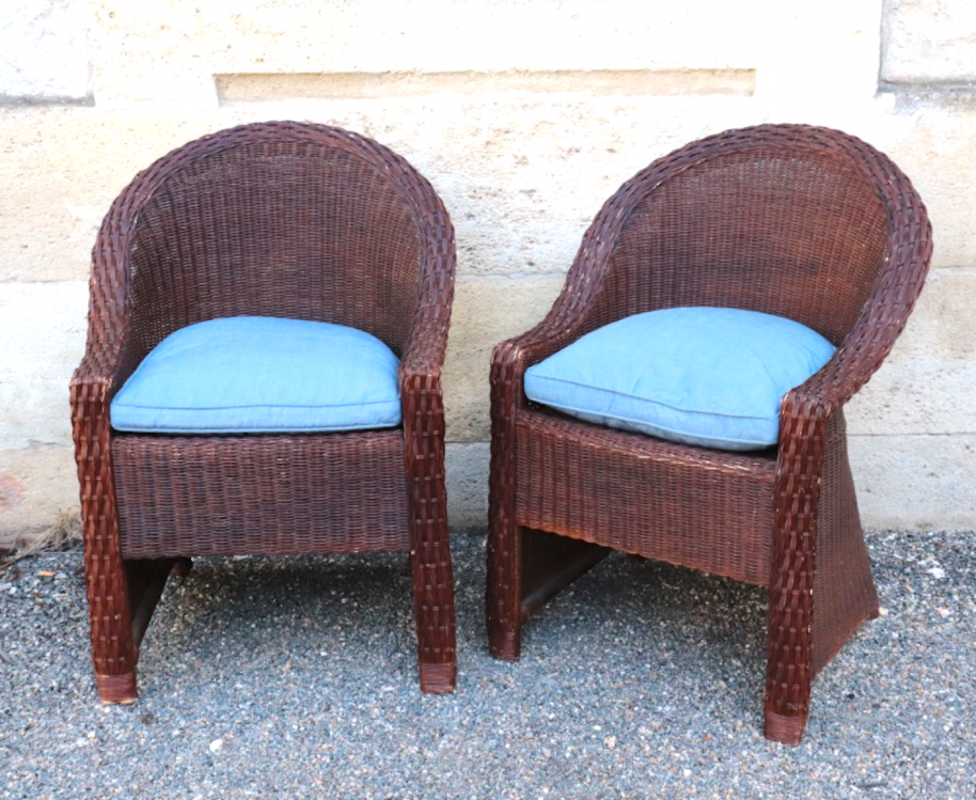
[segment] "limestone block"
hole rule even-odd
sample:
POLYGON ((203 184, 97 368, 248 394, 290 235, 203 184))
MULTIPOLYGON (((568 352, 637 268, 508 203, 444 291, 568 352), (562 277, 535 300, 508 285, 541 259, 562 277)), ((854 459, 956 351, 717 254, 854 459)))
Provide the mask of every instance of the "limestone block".
POLYGON ((215 76, 218 102, 223 106, 244 103, 323 98, 390 99, 444 95, 473 95, 517 93, 636 96, 725 95, 752 95, 755 90, 755 70, 750 68, 706 69, 681 69, 509 70, 438 72, 417 72, 245 73, 215 76))
POLYGON ((448 519, 451 531, 485 532, 487 524, 489 449, 488 443, 448 443, 446 450, 446 464, 448 503, 448 519))
POLYGON ((55 523, 61 513, 79 513, 79 487, 72 447, 57 446, 10 450, 0 449, 0 549, 11 546, 17 536, 26 532, 43 529, 55 523))
POLYGON ((490 437, 489 406, 489 369, 491 352, 494 346, 504 340, 527 330, 541 320, 562 288, 564 277, 560 275, 516 278, 464 279, 457 282, 447 356, 443 377, 448 440, 455 442, 487 441, 490 437))
POLYGON ((731 4, 716 0, 665 0, 648 5, 615 0, 595 4, 586 0, 527 0, 490 3, 469 0, 447 3, 423 0, 383 4, 381 15, 369 0, 325 4, 311 0, 259 0, 244 4, 204 3, 181 0, 139 4, 118 0, 89 0, 89 21, 93 66, 93 87, 97 103, 122 104, 149 100, 208 106, 217 100, 213 76, 243 74, 393 73, 644 69, 668 70, 750 68, 763 32, 754 22, 767 0, 731 4))
POLYGON ((882 29, 883 53, 881 64, 881 76, 884 81, 903 84, 966 83, 976 79, 976 6, 969 0, 885 0, 884 24, 882 29))
POLYGON ((47 446, 65 446, 71 442, 69 398, 69 380, 82 356, 87 328, 88 286, 83 280, 53 283, 0 283, 0 341, 5 343, 5 353, 0 365, 0 450, 47 446))
POLYGON ((820 0, 814 3, 770 3, 764 7, 762 22, 757 22, 763 33, 758 54, 757 96, 778 104, 781 115, 777 121, 783 121, 782 113, 810 114, 811 105, 830 99, 833 104, 869 99, 877 89, 879 50, 878 30, 881 24, 881 4, 875 0, 820 0))
MULTIPOLYGON (((976 204, 976 157, 976 101, 943 93, 906 92, 883 92, 872 100, 833 103, 825 98, 814 98, 801 109, 785 104, 762 102, 762 121, 807 123, 837 128, 859 137, 888 155, 910 179, 926 204, 933 227, 934 250, 933 267, 960 267, 976 264, 976 228, 971 221, 971 210, 976 204)), ((731 114, 718 122, 725 128, 731 114)), ((759 92, 754 100, 760 105, 759 92)))
POLYGON ((881 368, 851 402, 848 411, 849 430, 857 434, 877 436, 888 434, 949 434, 976 432, 976 324, 971 311, 976 298, 976 268, 934 270, 930 274, 927 283, 905 330, 881 368))
POLYGON ((873 142, 889 155, 911 179, 927 206, 933 226, 934 236, 933 265, 940 268, 976 265, 976 227, 972 223, 972 210, 976 204, 976 121, 976 104, 968 99, 943 95, 915 96, 901 94, 891 113, 882 117, 872 126, 876 132, 873 142))
POLYGON ((221 126, 208 115, 202 116, 145 109, 137 113, 113 112, 95 108, 26 107, 0 110, 0 209, 0 281, 49 281, 88 279, 91 253, 98 227, 113 200, 135 174, 174 147, 221 126))
POLYGON ((89 73, 87 40, 82 7, 84 0, 3 0, 3 13, 0 17, 0 102, 83 101, 89 98, 89 73))
MULTIPOLYGON (((755 109, 743 98, 712 98, 708 101, 683 98, 532 98, 445 104, 431 108, 426 129, 417 129, 412 149, 423 145, 426 166, 418 164, 442 194, 456 226, 460 274, 496 275, 564 272, 571 263, 584 232, 606 199, 625 181, 656 158, 706 132, 720 131, 723 121, 731 126, 758 121, 755 109), (436 130, 440 145, 428 139, 436 130)), ((412 146, 408 130, 390 130, 391 137, 401 137, 401 152, 412 146)))
MULTIPOLYGON (((460 275, 543 274, 565 269, 574 256, 581 235, 605 199, 624 181, 655 158, 707 133, 778 118, 774 106, 735 96, 643 97, 514 94, 490 95, 431 98, 304 100, 247 103, 205 113, 177 112, 156 107, 108 111, 98 108, 9 109, 0 114, 0 167, 10 179, 0 186, 0 205, 14 211, 0 216, 0 280, 59 280, 86 277, 94 234, 111 201, 135 173, 169 150, 200 135, 238 123, 274 118, 306 119, 338 125, 370 135, 404 155, 430 179, 447 204, 457 230, 460 275)), ((937 257, 953 265, 976 262, 976 239, 971 226, 960 224, 970 159, 964 161, 964 144, 971 138, 966 123, 945 112, 929 114, 925 125, 887 113, 880 100, 857 104, 857 112, 812 109, 803 119, 841 126, 888 150, 920 184, 937 225, 937 257), (954 160, 937 157, 960 141, 954 160), (936 140, 941 151, 929 149, 936 140)))
POLYGON ((240 123, 271 119, 299 119, 337 125, 371 136, 405 156, 430 179, 447 204, 457 230, 461 274, 544 273, 566 268, 590 219, 619 184, 659 155, 705 133, 760 121, 760 111, 744 97, 594 97, 515 94, 511 96, 453 96, 432 102, 429 98, 308 100, 242 104, 203 114, 155 107, 109 110, 98 108, 23 108, 0 111, 0 168, 7 179, 0 186, 0 241, 0 281, 66 280, 86 277, 96 230, 113 199, 136 173, 169 150, 203 134, 240 123))
POLYGON ((976 529, 976 483, 972 480, 976 471, 976 434, 969 432, 950 435, 852 436, 849 440, 851 461, 863 526, 871 529, 894 528, 917 529, 976 529))

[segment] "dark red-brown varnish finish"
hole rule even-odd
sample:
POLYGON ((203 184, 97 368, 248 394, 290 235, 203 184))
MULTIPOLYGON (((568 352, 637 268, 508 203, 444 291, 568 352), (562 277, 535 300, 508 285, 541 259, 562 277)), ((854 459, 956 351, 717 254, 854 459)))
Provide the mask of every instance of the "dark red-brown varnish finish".
POLYGON ((521 626, 542 604, 613 549, 638 554, 767 587, 769 608, 765 732, 768 739, 798 744, 807 720, 812 679, 878 606, 848 462, 843 406, 879 367, 902 330, 923 285, 931 254, 931 229, 924 206, 908 179, 886 156, 856 138, 834 130, 796 125, 765 125, 718 134, 681 148, 638 173, 607 201, 585 235, 562 292, 545 319, 531 331, 495 347, 491 368, 492 435, 486 620, 493 654, 506 660, 519 658, 521 626), (782 315, 815 329, 837 346, 836 354, 818 373, 783 397, 779 446, 757 453, 733 453, 676 444, 577 421, 528 402, 522 389, 525 370, 592 330, 631 314, 676 306, 728 306, 782 315))
POLYGON ((430 184, 401 157, 366 137, 322 125, 276 122, 240 126, 201 138, 166 155, 136 177, 114 202, 98 234, 93 253, 87 351, 71 382, 72 423, 80 483, 94 670, 102 699, 108 702, 134 702, 139 644, 169 573, 186 571, 191 556, 254 554, 276 555, 401 550, 410 552, 421 689, 430 692, 451 692, 456 676, 455 617, 444 476, 444 419, 440 374, 446 347, 455 273, 455 238, 447 212, 430 184), (128 435, 111 430, 108 407, 115 393, 152 348, 173 331, 199 321, 237 315, 262 315, 340 323, 368 331, 384 341, 399 356, 403 425, 393 429, 352 433, 220 436, 128 435))

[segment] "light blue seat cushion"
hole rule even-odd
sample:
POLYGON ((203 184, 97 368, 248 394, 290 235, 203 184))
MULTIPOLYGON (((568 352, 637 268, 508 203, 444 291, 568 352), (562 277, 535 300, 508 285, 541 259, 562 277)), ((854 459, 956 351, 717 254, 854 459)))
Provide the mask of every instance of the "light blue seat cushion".
POLYGON ((350 327, 311 321, 265 317, 233 317, 210 320, 175 331, 152 350, 114 398, 110 411, 112 427, 122 431, 201 434, 274 432, 346 431, 397 426, 401 420, 397 357, 382 341, 367 333, 350 327))
POLYGON ((524 391, 531 400, 587 421, 671 440, 725 450, 762 449, 778 442, 780 404, 783 394, 802 383, 828 361, 835 349, 822 335, 795 321, 762 313, 728 308, 683 307, 636 314, 596 330, 526 371, 524 391))

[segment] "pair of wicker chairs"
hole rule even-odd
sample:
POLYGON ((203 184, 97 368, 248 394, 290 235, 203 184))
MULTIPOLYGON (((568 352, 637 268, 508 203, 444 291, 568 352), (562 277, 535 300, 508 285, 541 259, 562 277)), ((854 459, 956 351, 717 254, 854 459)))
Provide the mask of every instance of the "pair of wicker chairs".
MULTIPOLYGON (((883 154, 844 133, 806 126, 766 125, 712 136, 660 159, 631 179, 607 202, 587 232, 561 295, 540 326, 495 348, 491 366, 492 440, 486 622, 494 656, 518 659, 521 626, 540 606, 613 549, 674 562, 769 588, 766 736, 798 743, 808 715, 811 680, 877 606, 848 463, 842 406, 877 369, 901 331, 924 281, 932 246, 925 209, 908 180, 883 154), (575 420, 527 400, 522 384, 526 369, 598 327, 639 312, 678 306, 727 306, 766 312, 803 322, 839 347, 826 366, 782 400, 779 445, 756 453, 733 453, 673 443, 575 420)), ((80 482, 93 661, 100 695, 107 702, 134 702, 139 644, 168 576, 187 570, 191 556, 408 550, 411 562, 421 688, 429 693, 453 690, 456 674, 454 598, 446 507, 444 411, 440 375, 446 347, 455 272, 454 234, 447 212, 429 183, 402 158, 369 139, 334 128, 297 123, 261 123, 222 131, 174 150, 137 176, 112 205, 94 246, 87 350, 71 384, 72 420, 80 482), (121 432, 111 427, 110 403, 144 358, 171 333, 198 322, 243 314, 344 324, 375 335, 398 356, 402 424, 388 429, 325 433, 255 433, 213 436, 121 432)))

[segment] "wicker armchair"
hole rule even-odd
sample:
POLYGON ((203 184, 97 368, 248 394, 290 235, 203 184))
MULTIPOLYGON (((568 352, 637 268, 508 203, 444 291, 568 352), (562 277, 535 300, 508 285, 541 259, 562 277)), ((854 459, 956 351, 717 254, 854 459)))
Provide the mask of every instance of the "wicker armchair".
POLYGON ((335 128, 286 122, 245 125, 207 136, 176 149, 139 174, 114 202, 100 230, 93 253, 87 351, 71 382, 72 425, 80 483, 93 662, 98 689, 104 702, 132 702, 137 698, 136 669, 140 643, 168 575, 188 569, 191 556, 258 554, 273 555, 402 550, 410 553, 421 687, 426 692, 451 692, 456 676, 455 619, 444 478, 444 420, 440 380, 453 294, 455 251, 452 226, 443 204, 427 181, 401 157, 367 138, 335 128), (201 321, 240 315, 291 318, 351 326, 377 336, 399 359, 398 379, 403 421, 398 428, 339 433, 220 435, 167 435, 120 433, 110 426, 111 399, 151 349, 173 331, 201 321))
POLYGON ((768 588, 768 656, 765 714, 766 738, 793 744, 800 742, 808 715, 811 681, 863 622, 878 615, 878 606, 849 467, 843 406, 882 363, 905 324, 923 284, 931 253, 930 227, 923 204, 905 175, 885 156, 859 140, 837 131, 797 125, 765 125, 711 136, 659 159, 624 184, 606 203, 586 233, 563 290, 546 318, 533 330, 495 347, 491 368, 492 437, 487 597, 487 621, 492 654, 501 659, 519 659, 521 626, 540 606, 608 553, 608 548, 703 570, 768 588), (781 400, 779 445, 752 453, 728 452, 680 444, 582 422, 528 401, 523 390, 524 371, 596 328, 634 313, 679 306, 730 306, 778 315, 805 324, 839 348, 826 365, 781 400))

